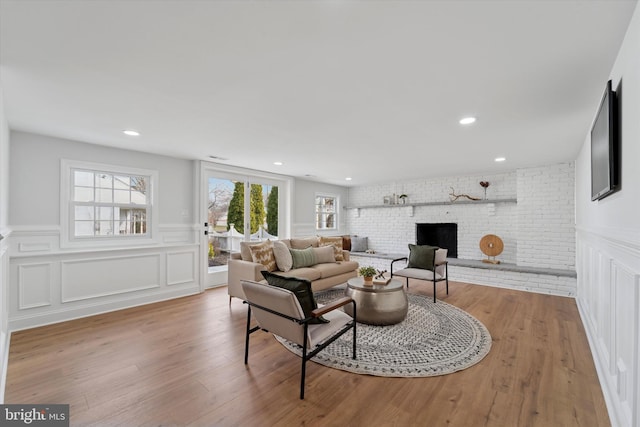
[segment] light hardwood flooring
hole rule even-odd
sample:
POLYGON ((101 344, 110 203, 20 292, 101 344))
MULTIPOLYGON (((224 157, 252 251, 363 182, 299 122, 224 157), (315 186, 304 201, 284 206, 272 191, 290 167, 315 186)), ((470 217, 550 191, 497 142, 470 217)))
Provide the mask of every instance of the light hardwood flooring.
MULTIPOLYGON (((486 326, 494 339, 491 351, 479 364, 458 373, 432 378, 385 378, 353 374, 310 363, 307 367, 306 400, 299 400, 300 359, 280 345, 270 334, 259 332, 252 335, 248 367, 243 364, 246 306, 236 299, 229 305, 225 287, 194 296, 13 333, 11 340, 5 403, 70 403, 71 425, 180 426, 269 426, 273 425, 350 426, 609 426, 609 419, 585 334, 574 299, 452 282, 448 297, 440 284, 437 297, 472 314, 486 326)), ((410 292, 431 295, 431 285, 411 284, 410 292)))

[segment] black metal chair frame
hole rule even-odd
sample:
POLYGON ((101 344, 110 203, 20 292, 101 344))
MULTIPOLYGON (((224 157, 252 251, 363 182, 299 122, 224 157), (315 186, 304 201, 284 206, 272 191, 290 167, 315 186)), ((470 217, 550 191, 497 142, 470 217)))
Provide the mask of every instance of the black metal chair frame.
MULTIPOLYGON (((433 272, 433 298, 434 304, 436 301, 436 283, 442 281, 446 281, 446 293, 448 296, 449 292, 448 269, 448 261, 445 261, 438 263, 435 262, 435 255, 434 257, 433 266, 431 270, 429 270, 433 272), (440 266, 445 264, 445 276, 439 279, 436 279, 436 267, 440 266)), ((396 259, 392 260, 391 265, 391 277, 393 277, 393 263, 401 261, 408 261, 408 257, 403 257, 396 259)), ((405 277, 406 279, 406 284, 407 290, 409 287, 409 277, 405 277)), ((432 281, 427 279, 421 279, 417 278, 413 280, 417 280, 432 281)))
POLYGON ((248 311, 246 329, 245 352, 244 364, 248 364, 248 358, 250 334, 259 330, 269 331, 258 326, 251 328, 251 307, 266 311, 304 326, 304 331, 302 354, 301 380, 300 391, 300 399, 304 399, 304 393, 306 370, 306 362, 309 360, 349 330, 353 328, 353 339, 352 358, 356 360, 356 303, 349 297, 344 297, 334 301, 313 311, 312 316, 304 319, 298 319, 248 301, 243 302, 248 305, 248 311), (318 345, 311 351, 307 354, 308 340, 308 331, 309 321, 337 308, 350 303, 353 303, 353 320, 347 324, 328 339, 318 345))

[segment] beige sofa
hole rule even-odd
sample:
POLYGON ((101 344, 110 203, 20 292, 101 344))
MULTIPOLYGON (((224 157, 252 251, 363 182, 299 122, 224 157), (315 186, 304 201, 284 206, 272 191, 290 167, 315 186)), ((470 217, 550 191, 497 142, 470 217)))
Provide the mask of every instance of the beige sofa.
MULTIPOLYGON (((306 267, 296 268, 285 272, 277 270, 272 272, 283 276, 304 278, 310 280, 313 291, 323 290, 344 283, 350 278, 357 276, 358 263, 349 259, 349 251, 340 250, 343 260, 317 264, 306 267)), ((245 296, 241 284, 241 279, 266 283, 260 271, 267 270, 264 264, 253 261, 250 246, 257 245, 263 242, 241 242, 241 252, 232 253, 228 263, 228 293, 230 297, 236 297, 244 300, 245 296)), ((305 249, 309 247, 318 247, 329 244, 323 238, 311 237, 312 238, 287 239, 279 240, 288 247, 294 249, 305 249)))

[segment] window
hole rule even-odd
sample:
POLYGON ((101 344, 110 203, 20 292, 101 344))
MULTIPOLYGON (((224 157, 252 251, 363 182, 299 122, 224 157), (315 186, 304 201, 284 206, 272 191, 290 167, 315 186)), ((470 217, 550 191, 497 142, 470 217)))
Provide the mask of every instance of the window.
POLYGON ((337 205, 338 200, 336 196, 320 195, 316 195, 315 203, 316 223, 316 230, 333 229, 337 229, 337 205))
POLYGON ((67 243, 89 241, 114 241, 151 239, 152 197, 151 191, 155 180, 156 172, 121 168, 115 166, 91 164, 67 161, 63 161, 62 173, 64 186, 68 191, 62 202, 64 218, 68 219, 68 230, 63 233, 67 243))

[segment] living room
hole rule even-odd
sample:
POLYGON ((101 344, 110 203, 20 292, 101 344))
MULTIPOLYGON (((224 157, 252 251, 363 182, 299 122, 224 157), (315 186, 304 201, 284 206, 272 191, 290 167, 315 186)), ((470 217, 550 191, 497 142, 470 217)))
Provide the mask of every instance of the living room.
MULTIPOLYGON (((484 234, 497 234, 506 244, 500 260, 523 270, 513 273, 451 265, 451 279, 491 293, 492 288, 564 297, 577 303, 612 425, 640 426, 640 356, 638 352, 640 304, 640 230, 636 213, 640 207, 640 174, 635 164, 640 155, 640 131, 633 118, 640 114, 640 14, 634 2, 613 2, 629 13, 627 30, 621 29, 618 45, 606 47, 610 60, 597 80, 597 93, 582 94, 589 123, 581 128, 573 156, 562 161, 535 160, 514 168, 512 157, 478 171, 471 166, 464 172, 447 173, 458 162, 478 163, 485 148, 474 146, 473 127, 449 131, 463 133, 468 146, 456 146, 448 156, 440 154, 441 141, 432 145, 428 155, 412 156, 423 140, 415 140, 391 157, 394 140, 366 145, 369 131, 354 142, 361 155, 348 158, 325 176, 314 176, 325 162, 314 161, 311 147, 317 147, 327 135, 308 121, 295 126, 313 128, 317 133, 304 148, 309 161, 296 173, 258 166, 265 155, 247 154, 247 164, 238 165, 205 158, 216 153, 225 158, 224 144, 210 144, 207 134, 198 136, 209 145, 205 156, 184 155, 174 143, 173 153, 154 151, 149 141, 165 139, 161 135, 143 132, 144 141, 122 140, 112 144, 60 119, 50 103, 43 107, 62 130, 23 120, 17 113, 32 108, 36 118, 37 97, 21 98, 16 92, 17 84, 37 85, 37 76, 20 73, 4 32, 0 102, 0 258, 0 359, 4 370, 0 394, 4 392, 12 332, 152 303, 203 293, 207 286, 203 265, 201 210, 202 178, 210 171, 273 180, 281 187, 281 236, 315 236, 313 205, 315 194, 333 194, 340 202, 337 228, 329 233, 368 236, 369 247, 377 253, 407 253, 407 243, 415 243, 415 223, 429 222, 459 224, 458 258, 477 261, 484 257, 477 244, 484 234), (106 247, 84 246, 67 238, 70 224, 66 221, 64 171, 77 166, 61 160, 79 162, 84 167, 99 164, 115 165, 126 172, 157 171, 157 208, 148 225, 154 231, 152 244, 106 247), (600 201, 591 201, 590 127, 607 80, 621 93, 621 190, 600 201), (453 192, 487 200, 477 205, 449 203, 453 192), (385 196, 408 194, 406 205, 385 206, 385 196), (375 178, 359 182, 354 167, 361 162, 375 178), (423 167, 406 176, 399 173, 412 165, 410 157, 418 157, 423 167), (575 276, 526 272, 536 268, 574 272, 575 276), (479 182, 489 182, 486 192, 479 182), (348 174, 354 181, 343 181, 348 174)), ((206 102, 194 106, 159 96, 157 114, 168 122, 179 108, 198 118, 191 123, 187 114, 179 118, 180 126, 194 126, 203 118, 193 110, 207 108, 206 102)), ((15 31, 8 18, 34 19, 44 26, 50 13, 35 14, 28 7, 21 11, 15 2, 2 0, 2 29, 15 31)), ((506 135, 492 135, 506 146, 520 144, 522 135, 505 123, 506 135)), ((238 101, 228 109, 253 113, 249 96, 237 87, 238 101)), ((92 80, 96 70, 84 63, 71 78, 92 80)), ((296 142, 265 141, 271 152, 284 147, 296 152, 296 142)), ((111 122, 108 115, 85 114, 118 130, 128 124, 111 122)), ((135 98, 150 95, 147 88, 137 91, 133 82, 122 82, 135 98)), ((567 91, 580 69, 573 66, 562 83, 567 91)), ((562 137, 552 134, 545 142, 564 150, 562 137)), ((415 123, 409 112, 403 120, 394 117, 403 127, 415 123)), ((82 95, 76 92, 68 94, 83 110, 82 95)), ((56 59, 43 56, 38 60, 56 65, 56 59)), ((477 127, 492 117, 479 114, 477 127)), ((228 133, 226 141, 247 142, 228 133)), ((172 133, 169 139, 181 141, 180 133, 172 133)), ((158 59, 154 66, 166 66, 166 59, 158 59)), ((235 302, 231 308, 237 312, 245 308, 235 302)), ((331 383, 331 373, 317 380, 331 383)), ((41 94, 51 89, 42 82, 41 94)), ((282 399, 297 399, 283 392, 282 399)), ((571 121, 571 117, 559 117, 557 121, 571 121)), ((87 48, 78 37, 78 48, 87 48)), ((499 153, 488 153, 491 162, 499 153)))

